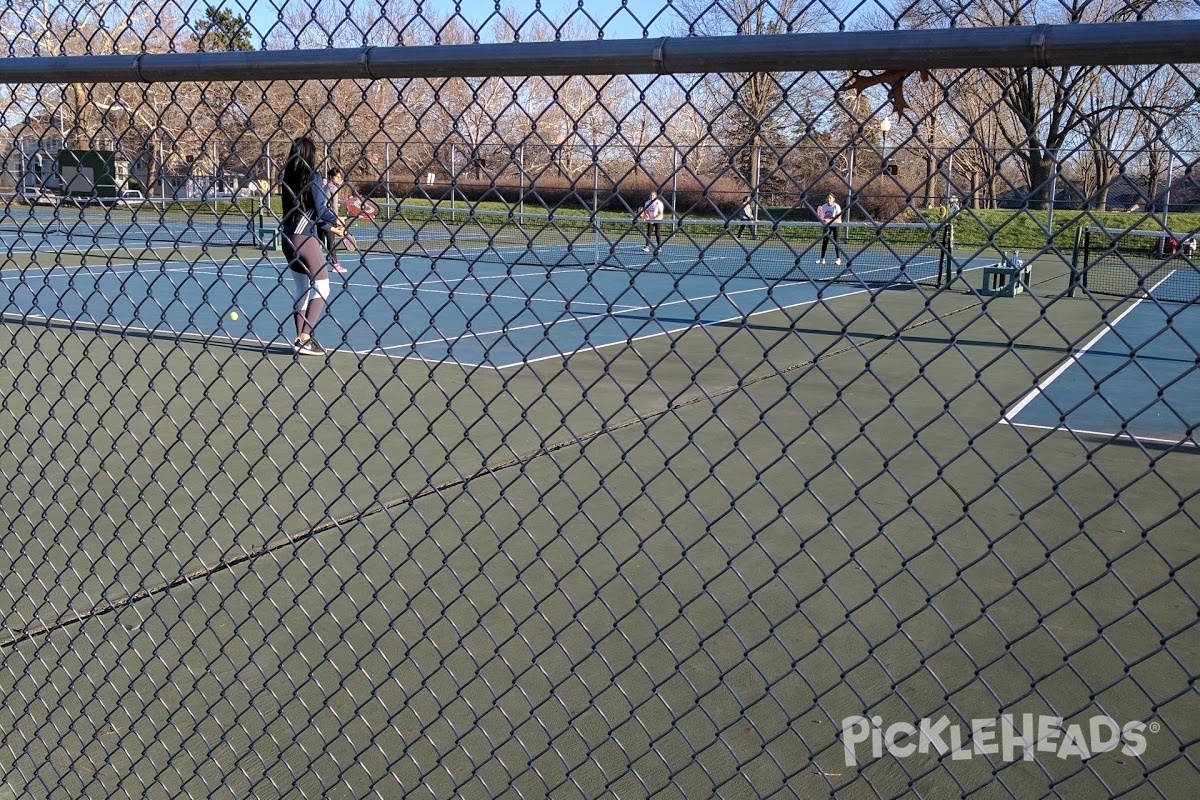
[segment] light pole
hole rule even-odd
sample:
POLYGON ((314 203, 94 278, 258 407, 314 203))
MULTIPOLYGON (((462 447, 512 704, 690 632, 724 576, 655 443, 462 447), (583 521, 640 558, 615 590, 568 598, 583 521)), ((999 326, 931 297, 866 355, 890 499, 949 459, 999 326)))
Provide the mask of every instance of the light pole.
POLYGON ((847 203, 844 212, 844 222, 849 223, 851 220, 851 210, 854 203, 854 178, 856 154, 856 143, 851 143, 848 159, 848 180, 847 203))
POLYGON ((884 118, 880 123, 880 128, 882 140, 882 149, 883 163, 886 167, 888 163, 888 135, 892 126, 890 119, 884 118))

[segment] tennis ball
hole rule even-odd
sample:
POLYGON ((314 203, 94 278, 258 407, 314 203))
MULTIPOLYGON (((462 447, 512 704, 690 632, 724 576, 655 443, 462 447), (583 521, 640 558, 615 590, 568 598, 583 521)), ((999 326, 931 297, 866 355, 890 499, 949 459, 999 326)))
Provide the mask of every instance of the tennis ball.
POLYGON ((234 321, 238 320, 239 316, 239 314, 235 311, 231 311, 229 315, 230 319, 234 321))

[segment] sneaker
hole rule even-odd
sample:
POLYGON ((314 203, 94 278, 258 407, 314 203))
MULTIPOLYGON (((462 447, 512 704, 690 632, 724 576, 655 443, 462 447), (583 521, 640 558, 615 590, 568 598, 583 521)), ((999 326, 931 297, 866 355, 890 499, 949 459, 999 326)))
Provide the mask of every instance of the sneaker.
POLYGON ((322 356, 326 354, 326 350, 311 336, 308 340, 302 342, 298 339, 294 341, 293 346, 297 355, 314 356, 322 356))
POLYGON ((836 258, 834 264, 839 266, 842 264, 842 260, 839 258, 837 260, 836 258))
POLYGON ((334 263, 332 266, 332 271, 336 273, 346 273, 348 270, 339 263, 334 263))
POLYGON ((645 246, 642 248, 644 253, 651 253, 651 247, 649 246, 645 246))
POLYGON ((823 258, 818 258, 820 259, 817 259, 816 263, 820 265, 824 265, 825 261, 823 258))

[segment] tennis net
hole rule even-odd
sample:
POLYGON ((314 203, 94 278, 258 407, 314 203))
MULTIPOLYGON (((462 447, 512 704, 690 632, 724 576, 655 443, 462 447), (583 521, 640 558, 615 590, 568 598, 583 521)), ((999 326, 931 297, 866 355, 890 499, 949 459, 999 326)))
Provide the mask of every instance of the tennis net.
POLYGON ((725 278, 831 281, 866 283, 915 282, 938 285, 952 270, 953 232, 950 223, 844 223, 828 228, 817 222, 748 222, 733 220, 688 218, 649 223, 622 216, 571 214, 527 214, 466 208, 453 210, 417 208, 399 210, 389 218, 376 220, 378 237, 392 248, 429 257, 526 264, 546 267, 613 268, 639 272, 710 275, 725 278))
POLYGON ((192 244, 216 246, 257 246, 262 242, 261 207, 257 201, 201 201, 150 199, 109 204, 77 202, 69 198, 56 198, 52 201, 29 205, 10 195, 0 204, 0 232, 13 234, 35 247, 43 238, 68 242, 93 241, 111 242, 124 246, 192 244))
POLYGON ((1090 292, 1126 296, 1152 295, 1159 300, 1194 303, 1200 300, 1200 272, 1197 267, 1197 247, 1200 236, 1194 232, 1179 233, 1166 230, 1143 230, 1087 227, 1082 230, 1081 244, 1080 281, 1090 292))

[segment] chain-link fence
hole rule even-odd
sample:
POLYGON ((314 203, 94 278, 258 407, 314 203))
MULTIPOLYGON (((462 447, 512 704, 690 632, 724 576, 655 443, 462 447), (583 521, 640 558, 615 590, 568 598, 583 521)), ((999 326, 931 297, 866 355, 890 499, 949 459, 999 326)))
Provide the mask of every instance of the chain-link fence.
POLYGON ((0 475, 3 479, 0 798, 894 797, 1194 797, 1198 778, 1200 524, 1200 184, 1195 173, 1200 25, 1190 4, 668 3, 657 6, 320 3, 312 6, 105 4, 96 0, 75 11, 26 4, 0 11, 5 42, 0 225, 0 475))

